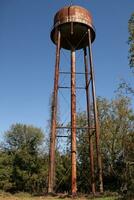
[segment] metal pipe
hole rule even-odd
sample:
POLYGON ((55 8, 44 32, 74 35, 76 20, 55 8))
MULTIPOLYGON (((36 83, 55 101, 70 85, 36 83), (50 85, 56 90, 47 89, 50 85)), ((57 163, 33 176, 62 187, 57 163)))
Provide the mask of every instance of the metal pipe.
POLYGON ((49 170, 48 187, 48 193, 52 193, 54 192, 55 178, 55 150, 56 132, 56 125, 57 105, 58 86, 59 74, 60 55, 60 47, 61 35, 59 29, 58 31, 58 36, 56 50, 56 54, 55 71, 54 88, 52 99, 52 110, 51 123, 51 127, 50 144, 49 162, 49 170))
MULTIPOLYGON (((87 50, 88 49, 84 48, 84 55, 85 71, 85 78, 86 90, 86 94, 87 110, 87 115, 88 127, 92 126, 91 125, 90 120, 90 99, 89 86, 88 82, 89 84, 88 75, 88 67, 87 54, 87 50)), ((92 192, 94 196, 95 194, 95 183, 94 168, 94 158, 93 145, 91 133, 90 129, 88 129, 89 143, 89 148, 90 158, 90 162, 91 178, 91 182, 92 192)))
MULTIPOLYGON (((69 74, 70 76, 70 72, 61 71, 58 73, 65 74, 69 74)), ((75 74, 78 75, 76 74, 81 75, 86 74, 83 72, 76 72, 75 74)), ((90 74, 89 72, 88 74, 90 74)))
POLYGON ((91 80, 92 91, 93 101, 94 117, 95 122, 96 136, 96 143, 97 159, 98 164, 99 178, 99 189, 102 194, 103 192, 103 186, 102 169, 101 157, 100 148, 100 132, 98 120, 98 116, 97 105, 96 98, 95 83, 95 79, 93 67, 93 62, 92 51, 91 40, 91 36, 90 29, 88 29, 88 33, 89 49, 89 58, 90 64, 91 80))
POLYGON ((75 60, 75 49, 72 49, 71 52, 71 128, 72 126, 71 133, 71 157, 72 173, 72 183, 71 187, 72 192, 72 196, 76 196, 77 189, 76 178, 76 77, 75 72, 76 70, 75 63, 76 65, 75 60))
MULTIPOLYGON (((58 86, 59 89, 70 89, 72 87, 64 86, 58 86)), ((75 89, 77 89, 82 90, 86 88, 84 87, 75 87, 75 89)))
MULTIPOLYGON (((96 128, 92 127, 87 127, 83 126, 85 127, 80 127, 77 126, 74 128, 79 129, 90 129, 94 130, 96 128)), ((57 126, 56 129, 72 129, 72 127, 71 127, 65 126, 67 127, 63 126, 59 127, 61 126, 57 126)))

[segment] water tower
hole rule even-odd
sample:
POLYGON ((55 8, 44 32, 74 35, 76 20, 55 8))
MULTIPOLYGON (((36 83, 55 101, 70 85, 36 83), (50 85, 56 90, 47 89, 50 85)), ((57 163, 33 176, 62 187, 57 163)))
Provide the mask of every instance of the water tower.
POLYGON ((53 28, 51 32, 51 38, 52 42, 56 45, 56 58, 55 67, 54 88, 53 93, 52 116, 51 123, 50 146, 49 173, 48 190, 49 194, 54 192, 55 169, 55 141, 57 136, 56 133, 57 128, 56 126, 57 104, 59 84, 59 79, 60 73, 59 69, 60 63, 60 52, 61 48, 69 50, 71 54, 70 59, 70 90, 71 106, 70 110, 71 120, 71 178, 71 192, 74 197, 77 192, 77 179, 76 156, 77 145, 76 142, 76 132, 77 128, 76 119, 76 90, 78 89, 76 85, 76 74, 77 76, 76 67, 76 59, 75 55, 76 51, 82 49, 84 58, 84 66, 85 86, 86 104, 87 118, 88 126, 84 128, 88 131, 89 138, 90 158, 90 162, 91 178, 92 192, 94 195, 96 191, 95 185, 94 164, 94 152, 92 138, 94 134, 96 143, 97 164, 98 170, 99 190, 102 194, 103 190, 102 170, 101 159, 100 147, 99 130, 98 117, 96 101, 95 83, 92 53, 92 43, 95 39, 95 30, 93 24, 92 17, 89 11, 82 7, 74 5, 64 7, 57 12, 54 18, 54 24, 53 28), (91 108, 91 104, 92 102, 93 113, 94 127, 91 127, 91 108))

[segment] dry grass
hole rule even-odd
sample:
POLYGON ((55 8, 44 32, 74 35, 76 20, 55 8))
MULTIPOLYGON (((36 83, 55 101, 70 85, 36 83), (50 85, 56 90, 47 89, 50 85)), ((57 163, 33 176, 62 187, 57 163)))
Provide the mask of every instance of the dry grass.
MULTIPOLYGON (((21 193, 14 195, 12 195, 8 193, 0 193, 0 200, 72 200, 71 198, 65 197, 58 197, 60 198, 56 197, 52 197, 46 196, 35 197, 28 195, 30 194, 21 193)), ((78 198, 75 199, 77 200, 88 200, 92 199, 97 200, 113 200, 117 199, 115 197, 111 197, 97 198, 92 198, 86 197, 88 198, 82 197, 78 198)))

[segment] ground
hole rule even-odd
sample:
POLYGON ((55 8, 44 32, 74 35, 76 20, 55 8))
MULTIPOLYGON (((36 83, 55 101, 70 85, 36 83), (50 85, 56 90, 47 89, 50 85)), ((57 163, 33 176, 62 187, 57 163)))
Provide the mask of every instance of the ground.
MULTIPOLYGON (((65 200, 63 199, 67 200, 71 200, 71 198, 63 197, 64 198, 60 197, 59 198, 57 197, 51 197, 45 196, 35 197, 31 196, 28 194, 18 193, 20 194, 13 195, 6 193, 0 193, 0 200, 63 200, 61 199, 65 200)), ((95 198, 93 199, 96 200, 116 200, 116 198, 114 197, 104 197, 102 198, 95 198)), ((90 197, 84 198, 86 197, 82 197, 80 198, 76 198, 76 200, 89 200, 94 198, 89 198, 90 197)))

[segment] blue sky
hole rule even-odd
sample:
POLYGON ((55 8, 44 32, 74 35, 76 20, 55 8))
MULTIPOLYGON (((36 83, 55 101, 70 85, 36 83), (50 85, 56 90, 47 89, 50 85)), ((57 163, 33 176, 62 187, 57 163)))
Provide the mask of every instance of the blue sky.
MULTIPOLYGON (((0 131, 1 135, 14 123, 19 122, 21 123, 32 124, 45 130, 47 126, 49 118, 49 106, 50 96, 53 89, 53 82, 55 58, 55 47, 50 38, 50 31, 53 24, 53 16, 60 8, 70 3, 70 1, 60 0, 0 0, 0 131)), ((91 11, 96 29, 97 36, 93 46, 93 53, 95 70, 97 95, 108 98, 112 98, 117 87, 120 79, 124 78, 132 84, 134 84, 134 81, 128 66, 128 46, 127 42, 128 36, 128 20, 131 14, 134 10, 134 0, 100 0, 74 0, 73 2, 86 8, 91 11)), ((66 63, 63 58, 62 63, 66 63)))

